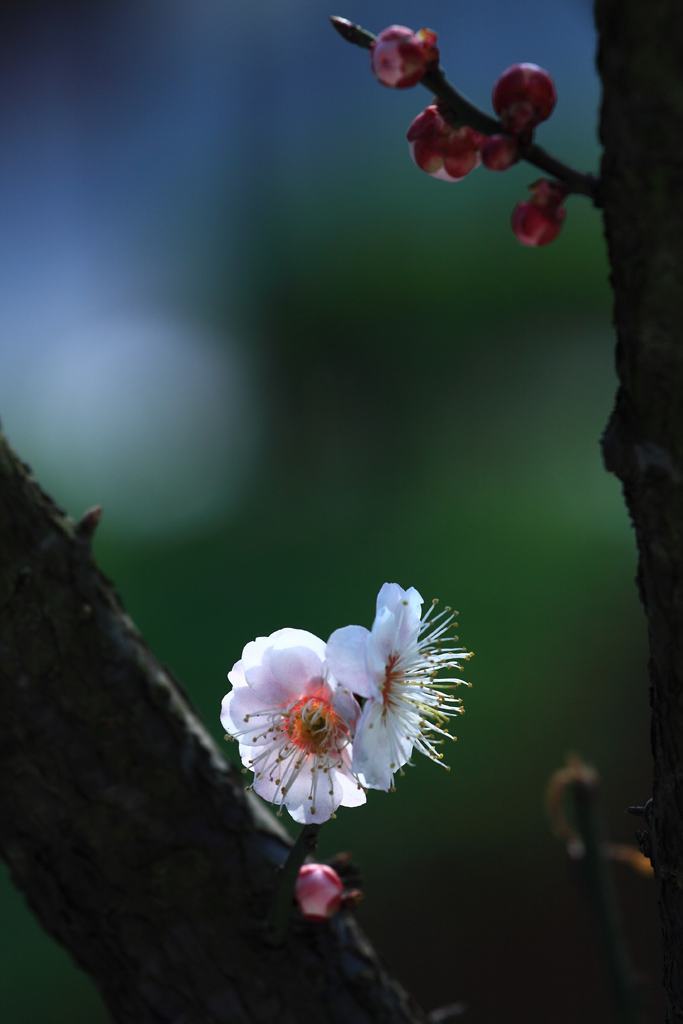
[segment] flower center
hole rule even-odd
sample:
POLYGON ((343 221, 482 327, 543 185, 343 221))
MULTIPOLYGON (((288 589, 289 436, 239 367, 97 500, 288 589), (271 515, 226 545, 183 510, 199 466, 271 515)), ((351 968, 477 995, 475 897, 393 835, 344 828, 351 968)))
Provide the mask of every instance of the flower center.
POLYGON ((308 753, 324 753, 332 744, 343 727, 341 720, 330 704, 318 698, 308 698, 298 701, 284 717, 284 729, 296 746, 308 753))

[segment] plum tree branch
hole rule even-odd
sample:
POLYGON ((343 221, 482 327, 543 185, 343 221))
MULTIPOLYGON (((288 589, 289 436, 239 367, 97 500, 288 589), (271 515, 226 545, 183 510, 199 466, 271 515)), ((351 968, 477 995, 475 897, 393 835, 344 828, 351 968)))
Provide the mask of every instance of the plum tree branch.
POLYGON ((278 870, 285 860, 291 843, 276 821, 243 786, 241 774, 224 761, 176 681, 151 655, 89 549, 96 512, 78 525, 66 517, 41 490, 0 433, 0 853, 44 928, 65 947, 97 983, 114 1021, 141 1024, 291 1024, 304 1020, 313 1024, 415 1024, 426 1019, 382 967, 349 913, 342 912, 328 924, 308 924, 294 914, 284 945, 274 949, 264 941, 264 927, 278 870))
MULTIPOLYGON (((487 114, 458 91, 447 79, 441 67, 425 74, 419 83, 429 90, 450 113, 449 121, 456 127, 467 126, 485 135, 506 134, 499 121, 487 114)), ((599 181, 595 175, 578 171, 554 157, 533 141, 519 147, 521 158, 565 183, 572 193, 583 194, 590 198, 596 206, 600 205, 599 181)), ((334 27, 345 40, 366 49, 371 47, 376 38, 373 34, 344 18, 333 16, 330 19, 334 27)))

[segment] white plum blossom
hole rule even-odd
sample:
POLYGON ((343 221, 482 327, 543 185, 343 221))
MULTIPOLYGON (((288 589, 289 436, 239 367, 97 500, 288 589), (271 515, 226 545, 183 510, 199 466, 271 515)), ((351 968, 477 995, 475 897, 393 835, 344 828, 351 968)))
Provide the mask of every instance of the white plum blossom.
POLYGON ((395 583, 386 583, 378 593, 376 615, 371 631, 359 626, 348 626, 334 632, 328 642, 325 655, 329 668, 343 685, 365 700, 362 715, 355 732, 352 769, 364 786, 386 791, 393 788, 393 774, 408 762, 414 748, 440 764, 443 756, 437 749, 445 737, 454 738, 447 730, 448 719, 462 712, 461 701, 450 692, 466 681, 452 677, 434 679, 441 669, 459 668, 459 661, 471 657, 469 653, 452 645, 456 638, 444 636, 454 623, 454 616, 449 608, 434 615, 436 601, 422 617, 423 598, 414 588, 405 590, 395 583))
POLYGON ((360 707, 350 690, 336 681, 325 662, 325 642, 305 630, 283 628, 268 637, 260 637, 245 646, 241 659, 228 675, 233 688, 222 700, 221 721, 227 733, 238 740, 242 763, 254 772, 253 790, 267 801, 286 807, 295 821, 302 823, 322 823, 332 816, 339 805, 358 806, 366 801, 365 793, 351 769, 353 732, 360 715, 360 707))

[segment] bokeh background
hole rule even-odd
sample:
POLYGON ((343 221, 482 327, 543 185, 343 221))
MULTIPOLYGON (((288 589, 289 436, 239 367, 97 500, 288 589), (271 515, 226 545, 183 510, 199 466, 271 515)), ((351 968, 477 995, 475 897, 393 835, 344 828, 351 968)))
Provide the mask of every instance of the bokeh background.
MULTIPOLYGON (((13 1, 0 14, 0 415, 9 438, 70 515, 104 504, 96 554, 152 648, 179 676, 217 740, 226 672, 251 638, 290 624, 327 636, 338 625, 371 624, 376 591, 388 579, 460 608, 460 640, 475 653, 449 774, 424 760, 406 773, 394 795, 371 793, 366 808, 342 811, 323 833, 322 854, 349 849, 364 872, 366 900, 358 915, 391 967, 427 1009, 463 1001, 470 1024, 495 1021, 608 1022, 613 1018, 593 924, 561 845, 551 836, 542 803, 546 778, 575 750, 599 768, 605 834, 629 842, 637 823, 622 812, 650 791, 645 630, 634 587, 635 545, 617 482, 603 471, 597 441, 612 408, 615 385, 608 271, 599 215, 583 197, 572 197, 559 241, 542 251, 521 248, 508 226, 511 210, 538 172, 521 165, 500 176, 480 169, 456 186, 434 181, 410 163, 404 130, 430 98, 421 88, 396 92, 374 83, 365 53, 342 42, 326 19, 340 13, 375 31, 395 22, 438 30, 444 66, 457 87, 486 108, 496 75, 514 61, 531 60, 552 71, 560 102, 538 141, 585 170, 598 167, 595 37, 589 0, 352 0, 338 11, 317 0, 119 0, 115 3, 13 1)), ((92 984, 36 925, 4 871, 0 877, 0 1014, 6 1024, 103 1024, 107 1015, 92 984)), ((618 865, 614 870, 628 939, 653 1020, 661 1018, 659 945, 653 882, 618 865)))

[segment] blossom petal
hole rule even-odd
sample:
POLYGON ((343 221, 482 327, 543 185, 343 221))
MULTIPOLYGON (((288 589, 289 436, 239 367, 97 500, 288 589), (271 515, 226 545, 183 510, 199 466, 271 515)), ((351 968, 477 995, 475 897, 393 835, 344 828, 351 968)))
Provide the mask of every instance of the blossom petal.
POLYGON ((370 633, 365 627, 351 625, 334 631, 331 635, 326 646, 325 657, 330 670, 338 682, 353 692, 363 697, 373 696, 373 689, 369 679, 366 658, 366 651, 370 633))
POLYGON ((335 782, 341 789, 342 795, 340 802, 342 806, 353 807, 363 805, 366 801, 366 794, 356 778, 346 769, 340 770, 335 774, 335 782))
POLYGON ((276 631, 270 636, 270 646, 278 650, 284 650, 295 647, 306 647, 315 653, 321 662, 324 660, 325 648, 325 642, 315 635, 306 630, 287 627, 276 631))
POLYGON ((263 661, 271 644, 269 637, 260 637, 245 646, 241 659, 227 675, 234 688, 242 683, 249 686, 259 697, 264 704, 275 706, 287 704, 291 699, 289 691, 283 688, 273 674, 267 662, 264 665, 263 661))
POLYGON ((221 709, 221 722, 227 733, 240 736, 240 743, 249 746, 258 742, 264 743, 263 733, 270 727, 272 722, 273 708, 263 703, 250 687, 246 685, 232 689, 223 699, 221 709), (252 730, 251 741, 247 730, 252 730))
POLYGON ((376 604, 376 612, 378 615, 383 608, 387 608, 393 612, 405 595, 404 589, 395 583, 385 583, 381 588, 378 594, 376 604))
MULTIPOLYGON (((341 791, 334 791, 334 772, 325 772, 317 768, 314 758, 308 758, 293 780, 286 784, 286 792, 283 801, 293 819, 302 823, 321 823, 329 819, 341 802, 341 791)), ((281 798, 280 787, 275 786, 271 779, 263 779, 259 784, 255 781, 254 790, 266 799, 278 803, 281 798)), ((286 774, 283 770, 283 782, 286 774)))
POLYGON ((363 778, 367 787, 388 791, 391 787, 394 773, 408 761, 412 750, 413 743, 399 728, 394 716, 381 702, 369 700, 366 704, 354 738, 352 771, 363 778))
POLYGON ((307 631, 293 628, 284 628, 267 637, 260 637, 245 646, 242 657, 245 680, 265 703, 287 704, 293 694, 300 697, 315 692, 322 679, 322 665, 325 647, 324 641, 307 631))
MULTIPOLYGON (((421 624, 421 597, 413 587, 402 596, 393 609, 386 604, 379 608, 372 627, 366 655, 369 673, 379 686, 383 682, 386 669, 392 658, 413 647, 417 644, 421 624)), ((393 601, 395 593, 391 588, 403 589, 394 584, 385 584, 380 592, 393 601)))
POLYGON ((370 639, 368 643, 366 655, 368 669, 374 681, 378 686, 384 681, 386 669, 390 657, 396 648, 396 614, 387 606, 382 606, 378 612, 373 623, 370 639))
POLYGON ((322 688, 324 681, 322 660, 316 652, 302 646, 296 646, 283 649, 270 648, 264 655, 264 665, 283 689, 298 697, 314 695, 322 688))
POLYGON ((228 672, 228 679, 234 688, 247 685, 244 670, 244 664, 242 659, 235 664, 230 672, 228 672))

